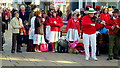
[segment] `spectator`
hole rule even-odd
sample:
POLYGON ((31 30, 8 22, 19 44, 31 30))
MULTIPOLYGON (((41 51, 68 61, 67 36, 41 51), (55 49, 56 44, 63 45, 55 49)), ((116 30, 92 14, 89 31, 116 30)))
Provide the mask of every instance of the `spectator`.
POLYGON ((23 19, 19 18, 19 12, 16 11, 14 14, 16 16, 11 20, 12 32, 12 48, 11 53, 15 53, 16 47, 16 43, 17 45, 17 52, 21 53, 22 52, 21 49, 22 44, 21 41, 20 37, 21 39, 20 35, 20 31, 18 31, 22 28, 23 28, 22 20, 23 19))

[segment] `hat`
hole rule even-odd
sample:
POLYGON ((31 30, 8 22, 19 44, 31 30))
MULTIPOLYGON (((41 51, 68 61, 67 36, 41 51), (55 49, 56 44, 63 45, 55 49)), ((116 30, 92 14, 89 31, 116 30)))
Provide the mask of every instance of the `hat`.
POLYGON ((86 12, 89 13, 96 13, 96 11, 92 8, 88 8, 90 9, 86 12))
POLYGON ((15 10, 14 15, 18 13, 19 15, 19 13, 20 12, 16 11, 15 10))
POLYGON ((117 9, 113 9, 115 10, 111 13, 119 13, 119 10, 117 9))

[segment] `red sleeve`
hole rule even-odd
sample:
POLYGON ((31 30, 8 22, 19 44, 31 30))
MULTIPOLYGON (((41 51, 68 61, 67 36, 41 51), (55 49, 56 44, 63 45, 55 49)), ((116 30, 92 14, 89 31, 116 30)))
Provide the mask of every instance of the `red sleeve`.
POLYGON ((78 28, 78 33, 80 33, 80 22, 77 23, 78 27, 77 30, 78 28))
POLYGON ((54 25, 61 27, 63 26, 63 22, 61 16, 57 22, 59 22, 54 25))
POLYGON ((96 28, 97 30, 104 26, 103 24, 96 23, 96 28))
POLYGON ((111 27, 113 26, 111 22, 112 22, 112 20, 108 20, 108 22, 106 26, 104 26, 108 29, 113 29, 111 27))
POLYGON ((85 26, 90 26, 91 23, 88 21, 86 17, 83 17, 82 21, 82 25, 85 26))

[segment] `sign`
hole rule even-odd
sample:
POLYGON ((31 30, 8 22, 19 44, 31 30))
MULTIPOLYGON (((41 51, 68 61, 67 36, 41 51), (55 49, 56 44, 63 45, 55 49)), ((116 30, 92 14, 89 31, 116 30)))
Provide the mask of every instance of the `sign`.
POLYGON ((66 5, 66 1, 64 0, 54 0, 54 5, 66 5))

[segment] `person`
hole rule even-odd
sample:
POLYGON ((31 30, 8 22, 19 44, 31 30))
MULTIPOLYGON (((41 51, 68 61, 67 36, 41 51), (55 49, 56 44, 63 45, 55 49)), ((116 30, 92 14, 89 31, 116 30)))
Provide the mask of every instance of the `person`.
POLYGON ((100 19, 106 22, 110 19, 110 15, 109 12, 108 14, 109 10, 108 8, 104 8, 103 11, 104 12, 100 14, 100 19))
POLYGON ((15 50, 20 53, 22 52, 21 49, 22 43, 21 45, 20 37, 21 39, 20 34, 20 29, 23 28, 22 20, 23 19, 19 18, 19 12, 17 11, 14 13, 15 17, 11 20, 12 32, 12 48, 11 53, 15 53, 15 50), (16 43, 17 45, 17 51, 16 48, 16 43))
MULTIPOLYGON (((50 33, 49 38, 50 43, 52 43, 52 52, 53 52, 57 51, 55 49, 55 44, 60 38, 60 30, 61 32, 60 28, 63 26, 63 22, 61 17, 56 14, 58 13, 54 11, 52 14, 52 17, 50 19, 50 23, 51 29, 50 33)), ((56 47, 56 49, 57 49, 57 48, 56 47)))
POLYGON ((24 34, 25 39, 24 37, 25 41, 25 42, 28 46, 29 41, 27 40, 29 40, 30 28, 29 24, 27 20, 25 20, 24 23, 25 35, 24 34))
POLYGON ((54 9, 51 9, 49 10, 47 15, 50 17, 52 17, 52 13, 54 12, 54 9))
POLYGON ((77 40, 79 40, 79 34, 81 33, 80 30, 80 23, 78 17, 77 19, 77 14, 75 12, 72 16, 72 18, 68 20, 68 23, 66 29, 67 33, 66 40, 70 41, 71 43, 77 40))
POLYGON ((31 12, 30 12, 28 21, 30 26, 31 26, 31 19, 34 15, 37 9, 37 7, 38 6, 34 5, 31 10, 31 12))
POLYGON ((120 44, 120 36, 115 33, 114 32, 114 28, 117 27, 117 29, 120 25, 120 18, 118 17, 119 11, 120 10, 116 9, 113 11, 113 15, 111 19, 109 20, 108 21, 106 27, 107 28, 109 29, 109 49, 108 53, 109 51, 107 60, 118 59, 119 60, 120 59, 119 56, 119 50, 120 46, 119 48, 120 44))
POLYGON ((36 11, 36 17, 34 23, 35 29, 34 34, 35 32, 33 43, 36 47, 35 48, 36 53, 37 52, 41 52, 40 47, 41 45, 46 43, 44 37, 44 24, 41 17, 42 12, 40 11, 36 11))
POLYGON ((49 42, 49 38, 50 30, 51 26, 50 28, 50 20, 47 14, 45 13, 42 14, 42 19, 44 23, 44 33, 46 42, 49 42))
POLYGON ((24 21, 27 20, 28 22, 29 14, 26 10, 25 12, 25 7, 26 6, 22 5, 20 7, 19 14, 20 12, 20 17, 22 20, 24 25, 24 21))
POLYGON ((100 28, 100 27, 104 27, 102 26, 104 25, 97 23, 96 22, 91 20, 94 16, 94 12, 95 14, 96 12, 93 8, 89 8, 89 10, 87 12, 88 15, 84 16, 82 19, 82 25, 83 29, 82 27, 83 33, 83 42, 86 56, 85 59, 86 60, 88 61, 90 57, 89 49, 89 45, 91 45, 92 55, 93 56, 91 56, 93 60, 97 61, 98 60, 96 56, 96 30, 100 28))

